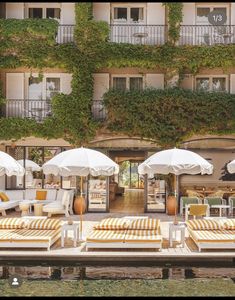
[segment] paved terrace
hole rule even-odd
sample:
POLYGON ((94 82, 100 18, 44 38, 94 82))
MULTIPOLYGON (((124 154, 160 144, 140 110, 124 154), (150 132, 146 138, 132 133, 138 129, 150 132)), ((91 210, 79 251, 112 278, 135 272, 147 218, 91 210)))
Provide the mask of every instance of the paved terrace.
MULTIPOLYGON (((50 251, 42 250, 34 250, 0 249, 0 261, 27 261, 54 262, 58 263, 67 262, 73 262, 77 264, 113 264, 132 263, 139 264, 143 263, 150 264, 148 263, 164 264, 168 263, 173 264, 190 264, 195 263, 204 264, 222 264, 235 265, 235 250, 204 250, 200 253, 192 239, 188 237, 188 233, 186 228, 186 239, 185 248, 181 247, 180 242, 174 242, 173 247, 169 247, 168 233, 169 228, 169 224, 175 217, 160 213, 127 214, 133 216, 142 215, 161 219, 161 230, 163 237, 163 244, 162 251, 147 249, 117 249, 93 250, 85 251, 85 238, 92 230, 93 226, 101 220, 108 217, 122 217, 128 215, 119 213, 87 213, 83 215, 83 241, 78 242, 77 247, 73 247, 73 242, 71 236, 73 232, 69 232, 67 240, 63 249, 59 240, 52 246, 50 251)), ((78 215, 73 215, 72 218, 78 224, 80 219, 78 215)), ((7 215, 13 217, 19 216, 18 212, 12 212, 7 215)), ((58 216, 53 217, 60 218, 66 222, 67 218, 58 216)), ((182 217, 178 217, 178 221, 183 221, 182 217)))

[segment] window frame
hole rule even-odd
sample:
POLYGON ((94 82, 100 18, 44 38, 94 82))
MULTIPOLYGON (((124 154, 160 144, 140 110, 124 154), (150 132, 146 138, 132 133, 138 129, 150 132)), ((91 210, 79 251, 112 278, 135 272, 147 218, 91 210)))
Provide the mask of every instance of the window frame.
MULTIPOLYGON (((50 100, 48 99, 47 98, 47 87, 46 89, 47 78, 59 78, 60 80, 60 89, 58 93, 61 93, 62 91, 61 87, 62 85, 62 81, 61 74, 55 73, 45 73, 43 74, 42 85, 42 100, 50 100)), ((27 73, 25 75, 25 93, 26 99, 29 99, 29 81, 30 75, 31 74, 27 73)), ((38 77, 39 74, 37 73, 32 73, 33 78, 34 77, 38 77)))
MULTIPOLYGON (((199 75, 195 76, 194 85, 194 90, 197 91, 198 91, 196 87, 196 85, 197 79, 204 78, 209 78, 209 92, 213 92, 212 87, 212 82, 214 78, 225 78, 225 91, 221 91, 224 92, 229 92, 229 75, 210 75, 204 74, 206 75, 199 75)), ((216 91, 214 92, 218 92, 220 91, 216 91)))
POLYGON ((61 4, 59 3, 55 3, 51 2, 53 3, 29 3, 25 4, 26 14, 25 12, 26 18, 29 18, 29 9, 32 8, 41 8, 42 10, 42 19, 47 19, 46 14, 47 16, 47 8, 52 8, 54 9, 59 8, 60 10, 60 19, 54 18, 60 22, 61 20, 61 12, 62 12, 61 8, 61 4))
POLYGON ((115 3, 111 4, 111 22, 115 24, 137 24, 146 24, 147 18, 146 19, 147 13, 147 8, 146 3, 129 3, 131 4, 126 3, 118 4, 115 3), (139 22, 137 21, 131 21, 131 8, 142 8, 143 10, 143 20, 139 22), (114 19, 114 9, 117 8, 126 8, 127 10, 127 19, 126 21, 122 21, 118 19, 114 19))
POLYGON ((208 8, 210 9, 210 13, 214 8, 226 8, 227 19, 225 24, 223 25, 230 25, 231 23, 231 19, 230 5, 225 3, 207 3, 208 4, 201 3, 197 3, 195 9, 195 24, 197 25, 201 25, 210 26, 208 25, 214 26, 207 22, 201 22, 197 21, 197 9, 200 8, 208 8))
POLYGON ((114 88, 113 79, 118 77, 119 78, 126 78, 126 90, 130 91, 130 78, 142 78, 142 89, 146 88, 145 87, 145 82, 144 77, 145 77, 144 75, 134 74, 112 74, 111 77, 111 88, 114 88))

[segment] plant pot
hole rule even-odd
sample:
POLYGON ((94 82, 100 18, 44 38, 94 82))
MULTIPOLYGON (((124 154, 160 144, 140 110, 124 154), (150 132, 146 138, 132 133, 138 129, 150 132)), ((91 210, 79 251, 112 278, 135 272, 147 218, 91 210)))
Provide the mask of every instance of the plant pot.
POLYGON ((170 215, 175 215, 175 212, 177 212, 177 206, 176 197, 174 196, 168 196, 167 199, 166 207, 167 209, 167 214, 170 215))
POLYGON ((82 211, 82 214, 84 214, 86 209, 86 206, 84 197, 80 196, 76 196, 75 200, 74 201, 74 210, 75 214, 79 214, 80 215, 82 211))

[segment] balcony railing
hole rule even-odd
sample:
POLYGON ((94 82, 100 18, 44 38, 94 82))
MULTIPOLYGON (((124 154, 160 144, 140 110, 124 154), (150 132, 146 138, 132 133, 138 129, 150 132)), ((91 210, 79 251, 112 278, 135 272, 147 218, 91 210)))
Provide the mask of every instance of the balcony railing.
POLYGON ((3 109, 3 115, 5 115, 5 117, 14 117, 27 118, 34 119, 39 122, 40 122, 45 118, 52 115, 51 110, 51 104, 50 100, 45 100, 39 99, 41 100, 33 99, 8 99, 3 109))
POLYGON ((93 100, 91 109, 92 111, 93 118, 98 121, 104 121, 106 118, 107 113, 102 100, 93 100))
POLYGON ((205 45, 226 44, 230 44, 235 43, 235 25, 221 25, 217 26, 209 25, 181 25, 180 30, 180 34, 179 45, 205 45))
POLYGON ((112 24, 114 25, 110 25, 110 40, 111 42, 122 43, 141 44, 154 45, 161 45, 165 43, 165 39, 167 26, 165 25, 129 25, 125 24, 121 25, 112 24))
POLYGON ((60 44, 65 43, 69 43, 74 42, 74 25, 59 25, 57 34, 56 38, 56 42, 60 44))

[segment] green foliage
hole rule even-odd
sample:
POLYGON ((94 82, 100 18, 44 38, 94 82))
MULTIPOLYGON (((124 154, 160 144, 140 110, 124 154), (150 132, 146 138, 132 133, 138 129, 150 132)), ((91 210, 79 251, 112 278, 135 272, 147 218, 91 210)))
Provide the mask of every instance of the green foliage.
POLYGON ((163 146, 174 146, 194 134, 217 133, 222 133, 228 131, 235 132, 235 95, 224 93, 213 92, 209 93, 186 90, 178 88, 170 88, 165 90, 149 89, 141 91, 128 91, 110 90, 104 96, 104 103, 108 111, 108 117, 106 123, 107 128, 112 131, 147 138, 153 139, 163 146))
MULTIPOLYGON (((53 67, 63 68, 68 72, 73 74, 71 95, 59 94, 52 99, 53 117, 46 118, 41 124, 33 120, 17 118, 0 118, 0 139, 19 139, 30 135, 46 138, 63 138, 73 144, 80 145, 87 142, 93 138, 99 125, 92 119, 91 110, 93 91, 93 78, 92 74, 100 68, 117 68, 136 67, 144 70, 157 68, 166 74, 171 70, 178 70, 180 74, 187 73, 197 73, 202 68, 222 68, 235 67, 235 45, 195 46, 175 46, 180 30, 179 26, 182 21, 182 3, 173 2, 163 3, 166 7, 168 12, 168 43, 160 46, 124 44, 112 43, 108 41, 109 27, 106 22, 93 20, 92 13, 92 3, 79 2, 75 4, 75 13, 76 23, 74 31, 74 43, 56 45, 55 41, 58 25, 58 21, 45 19, 0 19, 0 68, 13 68, 21 67, 38 68, 40 73, 44 67, 48 68, 53 67)), ((177 89, 161 91, 149 90, 141 92, 124 92, 110 91, 105 96, 105 101, 109 111, 109 122, 103 125, 114 131, 124 132, 130 135, 135 135, 157 139, 161 145, 175 144, 194 133, 225 133, 234 132, 234 114, 234 96, 226 94, 198 93, 177 89)), ((4 97, 0 92, 0 104, 4 102, 4 97)))
POLYGON ((183 3, 181 2, 168 2, 166 3, 162 3, 167 7, 168 19, 168 27, 169 25, 168 34, 168 39, 170 43, 175 44, 178 39, 179 39, 180 35, 180 24, 183 20, 183 3))

